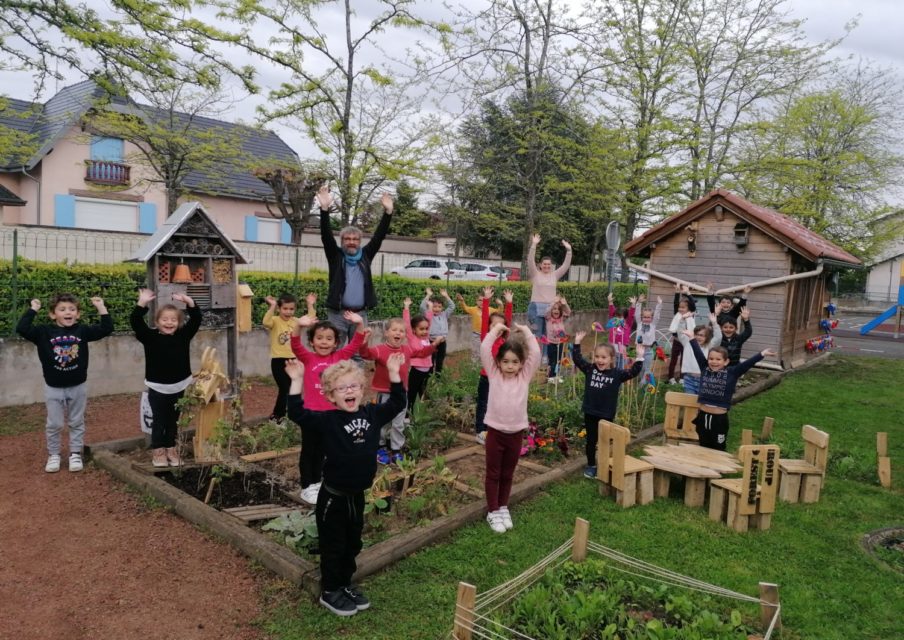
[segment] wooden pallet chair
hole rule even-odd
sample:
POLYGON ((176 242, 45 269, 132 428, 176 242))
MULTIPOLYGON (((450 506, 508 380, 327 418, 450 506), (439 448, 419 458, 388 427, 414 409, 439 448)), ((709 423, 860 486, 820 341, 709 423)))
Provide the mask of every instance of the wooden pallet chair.
POLYGON ((670 391, 665 394, 665 403, 666 407, 663 430, 665 443, 670 444, 678 444, 682 442, 699 443, 699 439, 694 422, 699 409, 696 395, 678 392, 670 391))
POLYGON ((632 436, 627 428, 605 420, 600 420, 597 453, 597 478, 599 482, 599 494, 605 496, 615 494, 616 503, 625 508, 638 504, 644 505, 652 502, 654 496, 653 487, 653 465, 629 455, 625 452, 632 436))
POLYGON ((718 479, 710 481, 709 519, 723 521, 736 531, 745 532, 749 528, 768 529, 771 525, 771 516, 775 509, 778 484, 778 471, 780 460, 780 448, 776 445, 742 445, 739 450, 739 457, 743 466, 742 478, 718 479))
POLYGON ((802 429, 802 437, 804 441, 804 459, 782 459, 779 466, 780 478, 779 499, 786 502, 793 503, 800 502, 809 503, 818 502, 824 480, 828 457, 829 434, 810 425, 804 425, 802 429))

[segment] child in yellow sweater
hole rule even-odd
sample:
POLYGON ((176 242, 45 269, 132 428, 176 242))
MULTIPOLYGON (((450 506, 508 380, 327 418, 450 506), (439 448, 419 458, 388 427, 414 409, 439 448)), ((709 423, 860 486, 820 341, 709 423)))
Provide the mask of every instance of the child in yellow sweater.
MULTIPOLYGON (((482 303, 483 297, 479 293, 476 300, 476 306, 470 306, 466 304, 462 295, 457 292, 456 297, 458 304, 463 311, 470 316, 472 326, 471 355, 473 361, 479 362, 479 351, 481 342, 482 320, 482 303)), ((489 316, 494 314, 501 315, 503 312, 503 305, 501 301, 497 299, 497 307, 489 307, 489 316)))
MULTIPOLYGON (((278 388, 276 402, 270 416, 270 420, 281 420, 286 416, 288 393, 291 381, 285 371, 285 362, 295 357, 291 349, 290 340, 297 321, 295 315, 297 304, 296 297, 288 293, 283 293, 278 299, 268 295, 265 299, 269 306, 261 324, 269 330, 271 365, 271 371, 278 388)), ((312 314, 317 297, 312 293, 307 295, 308 315, 312 314)))

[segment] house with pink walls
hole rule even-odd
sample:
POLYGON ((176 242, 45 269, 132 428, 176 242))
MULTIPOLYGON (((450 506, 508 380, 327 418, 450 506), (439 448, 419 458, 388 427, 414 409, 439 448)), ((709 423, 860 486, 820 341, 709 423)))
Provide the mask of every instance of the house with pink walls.
MULTIPOLYGON (((165 193, 159 183, 149 182, 148 168, 129 161, 137 156, 138 149, 122 139, 92 134, 84 116, 103 99, 105 107, 136 113, 150 113, 151 107, 137 105, 127 98, 109 98, 95 82, 86 81, 64 88, 41 105, 9 97, 5 113, 0 116, 0 127, 10 128, 29 138, 29 152, 17 158, 0 158, 0 221, 5 224, 153 234, 168 216, 165 193)), ((272 131, 207 118, 192 116, 191 130, 208 131, 216 129, 232 133, 241 148, 242 163, 228 162, 208 170, 190 172, 184 183, 189 193, 182 200, 200 201, 222 229, 234 240, 288 244, 291 236, 288 224, 269 215, 263 200, 271 195, 269 187, 250 172, 250 164, 298 165, 298 155, 272 131)))

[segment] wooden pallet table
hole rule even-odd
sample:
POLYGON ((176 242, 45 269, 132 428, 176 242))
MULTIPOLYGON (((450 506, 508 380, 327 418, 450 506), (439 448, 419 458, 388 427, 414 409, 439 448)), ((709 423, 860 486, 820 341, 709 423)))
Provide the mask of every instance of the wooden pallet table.
POLYGON ((684 502, 689 507, 704 507, 707 481, 720 478, 725 474, 739 473, 742 469, 738 460, 728 453, 691 444, 650 445, 644 448, 646 455, 640 457, 654 466, 654 497, 668 496, 672 476, 683 478, 685 483, 684 502))

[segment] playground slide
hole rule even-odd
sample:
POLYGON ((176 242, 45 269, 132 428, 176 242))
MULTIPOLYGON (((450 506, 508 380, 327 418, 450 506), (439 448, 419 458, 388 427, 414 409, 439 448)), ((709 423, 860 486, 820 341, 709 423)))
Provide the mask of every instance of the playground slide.
POLYGON ((884 312, 860 328, 860 335, 865 335, 867 334, 885 321, 894 317, 897 312, 898 306, 894 305, 884 312))

